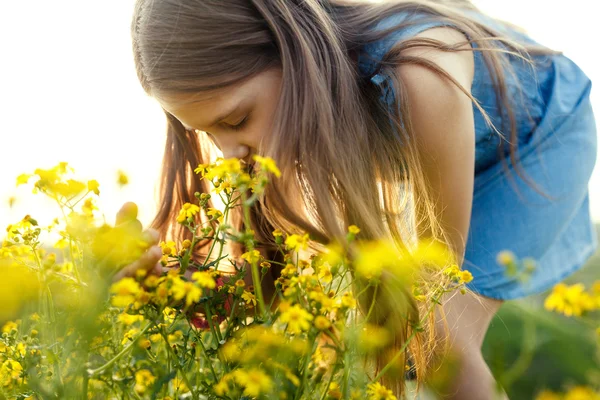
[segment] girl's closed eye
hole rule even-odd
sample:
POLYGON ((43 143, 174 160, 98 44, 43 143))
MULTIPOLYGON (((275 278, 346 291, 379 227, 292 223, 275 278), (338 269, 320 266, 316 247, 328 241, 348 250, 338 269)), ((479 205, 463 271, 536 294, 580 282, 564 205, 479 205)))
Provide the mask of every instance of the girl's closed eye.
POLYGON ((249 119, 249 114, 248 114, 239 122, 235 124, 227 124, 228 128, 232 130, 237 131, 241 130, 247 123, 249 119))

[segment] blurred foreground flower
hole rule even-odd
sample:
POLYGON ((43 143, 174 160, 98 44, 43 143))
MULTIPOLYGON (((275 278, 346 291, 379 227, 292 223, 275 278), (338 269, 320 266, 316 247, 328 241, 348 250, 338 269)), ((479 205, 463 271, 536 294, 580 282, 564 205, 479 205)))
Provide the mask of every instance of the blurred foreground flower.
MULTIPOLYGON (((73 171, 66 162, 17 177, 18 185, 30 185, 56 202, 62 216, 43 229, 31 215, 10 226, 0 251, 0 265, 5 273, 0 283, 2 335, 0 342, 0 387, 9 398, 120 398, 125 393, 141 399, 167 398, 222 399, 258 398, 317 399, 342 398, 396 399, 392 391, 379 381, 384 370, 392 369, 406 352, 394 346, 394 325, 379 319, 381 310, 422 306, 424 315, 410 327, 412 333, 401 346, 407 348, 420 332, 444 293, 462 289, 473 277, 455 264, 451 253, 439 242, 422 240, 414 248, 400 251, 390 240, 363 241, 360 226, 349 225, 344 237, 313 254, 309 234, 299 232, 287 234, 278 229, 272 232, 272 243, 283 260, 268 260, 256 245, 247 210, 258 201, 269 181, 282 175, 272 158, 256 156, 252 175, 235 159, 219 159, 213 164, 200 164, 194 171, 212 186, 212 193, 196 193, 194 202, 184 203, 175 220, 191 236, 164 238, 160 243, 162 265, 171 267, 158 277, 141 270, 113 283, 112 274, 141 257, 150 245, 142 233, 136 212, 114 227, 100 217, 96 200, 101 186, 95 179, 85 182, 72 178, 73 171), (275 292, 270 300, 262 291, 262 281, 276 265, 282 268, 274 283, 275 292), (224 271, 227 240, 245 249, 237 260, 230 259, 234 270, 224 271), (245 220, 240 232, 229 224, 231 209, 241 206, 245 220), (367 361, 384 351, 390 352, 389 362, 381 371, 367 361), (198 243, 210 242, 209 254, 197 258, 198 243), (217 209, 211 204, 211 195, 222 199, 225 208, 217 209), (54 248, 44 244, 45 235, 54 233, 54 248), (394 295, 378 297, 378 290, 394 295)), ((120 173, 119 184, 127 184, 127 177, 120 173)))

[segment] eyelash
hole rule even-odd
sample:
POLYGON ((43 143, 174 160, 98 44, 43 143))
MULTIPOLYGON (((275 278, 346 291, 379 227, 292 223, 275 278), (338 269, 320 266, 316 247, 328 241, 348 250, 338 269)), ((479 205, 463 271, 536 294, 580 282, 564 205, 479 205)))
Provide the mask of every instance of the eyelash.
MULTIPOLYGON (((250 114, 248 114, 241 122, 236 125, 231 125, 227 124, 228 128, 232 130, 237 131, 241 130, 247 123, 249 119, 250 114)), ((214 140, 214 138, 212 134, 208 132, 204 132, 213 140, 214 140)), ((198 131, 194 129, 192 131, 197 133, 198 131)))
POLYGON ((237 131, 243 128, 246 124, 249 118, 249 115, 247 115, 241 122, 236 125, 228 125, 229 128, 235 131, 237 131))

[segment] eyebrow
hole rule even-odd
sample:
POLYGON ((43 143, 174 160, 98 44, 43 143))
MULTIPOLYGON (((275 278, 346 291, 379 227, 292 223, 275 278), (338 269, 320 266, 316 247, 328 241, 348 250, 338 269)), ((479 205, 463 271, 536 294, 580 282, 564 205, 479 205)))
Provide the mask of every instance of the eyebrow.
MULTIPOLYGON (((208 127, 209 127, 213 126, 229 117, 230 116, 238 109, 239 105, 239 103, 233 107, 225 112, 222 113, 209 124, 208 127)), ((194 130, 194 128, 188 126, 182 123, 181 124, 188 130, 194 130)))

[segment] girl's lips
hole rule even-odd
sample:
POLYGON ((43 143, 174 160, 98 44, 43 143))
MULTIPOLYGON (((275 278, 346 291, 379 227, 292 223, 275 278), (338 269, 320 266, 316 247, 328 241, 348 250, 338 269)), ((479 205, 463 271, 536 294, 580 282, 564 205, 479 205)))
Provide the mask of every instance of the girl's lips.
MULTIPOLYGON (((197 328, 197 329, 206 330, 210 329, 205 313, 201 306, 198 306, 195 311, 191 311, 189 315, 189 319, 193 326, 197 328)), ((227 315, 217 315, 217 320, 219 324, 225 320, 231 311, 232 301, 231 296, 226 293, 219 296, 226 296, 223 303, 223 306, 227 315)), ((217 293, 219 288, 223 286, 227 277, 221 276, 215 279, 216 285, 214 289, 217 293)))

